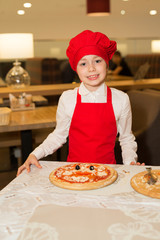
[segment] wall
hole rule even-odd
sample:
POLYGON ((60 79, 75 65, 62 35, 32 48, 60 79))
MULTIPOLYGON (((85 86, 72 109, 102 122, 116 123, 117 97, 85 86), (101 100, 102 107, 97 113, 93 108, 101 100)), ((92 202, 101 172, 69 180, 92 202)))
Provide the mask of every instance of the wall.
MULTIPOLYGON (((47 40, 45 41, 35 41, 34 47, 35 51, 35 57, 54 57, 59 59, 63 59, 66 58, 66 49, 68 45, 69 41, 70 40, 57 40, 51 41, 47 40)), ((151 53, 153 52, 152 45, 152 41, 155 40, 159 40, 157 39, 144 38, 142 39, 118 39, 114 38, 116 39, 112 39, 117 41, 117 47, 120 52, 121 50, 122 55, 124 56, 128 54, 137 53, 151 53)), ((159 45, 160 47, 160 43, 159 41, 159 45)))

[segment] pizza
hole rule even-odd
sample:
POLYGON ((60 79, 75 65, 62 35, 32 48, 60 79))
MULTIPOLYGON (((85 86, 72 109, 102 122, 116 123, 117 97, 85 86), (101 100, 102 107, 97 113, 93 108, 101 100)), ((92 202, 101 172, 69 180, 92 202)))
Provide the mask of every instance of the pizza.
POLYGON ((112 183, 116 180, 118 175, 116 170, 108 166, 103 164, 87 163, 72 163, 74 164, 69 164, 58 168, 51 172, 49 176, 50 182, 59 187, 74 190, 87 190, 100 188, 108 185, 112 183))
POLYGON ((141 172, 132 177, 131 182, 131 186, 138 192, 142 194, 153 198, 157 198, 160 199, 160 169, 154 169, 153 171, 152 169, 152 174, 154 174, 156 175, 158 180, 157 181, 154 185, 151 185, 146 182, 148 182, 148 178, 146 177, 147 171, 141 172))

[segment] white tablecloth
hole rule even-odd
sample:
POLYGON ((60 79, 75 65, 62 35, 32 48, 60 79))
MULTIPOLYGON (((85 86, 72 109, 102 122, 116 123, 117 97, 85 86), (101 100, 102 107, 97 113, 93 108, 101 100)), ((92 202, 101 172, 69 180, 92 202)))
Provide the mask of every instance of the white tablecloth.
MULTIPOLYGON (((48 177, 52 170, 62 165, 66 165, 66 162, 49 162, 41 161, 42 169, 39 169, 33 166, 29 175, 25 170, 20 176, 16 178, 0 192, 0 239, 7 240, 17 239, 27 223, 34 214, 35 209, 42 205, 49 205, 67 207, 74 207, 103 209, 107 210, 112 218, 106 224, 107 239, 116 240, 138 240, 155 239, 160 240, 160 200, 147 197, 136 192, 130 185, 130 179, 137 173, 145 170, 145 166, 136 166, 110 165, 118 171, 118 179, 111 185, 100 189, 87 191, 75 191, 59 188, 51 184, 48 177)), ((61 238, 58 234, 54 239, 52 234, 52 240, 61 240, 61 238)), ((153 167, 153 169, 160 168, 160 167, 153 167)), ((31 224, 32 227, 35 224, 31 224)))

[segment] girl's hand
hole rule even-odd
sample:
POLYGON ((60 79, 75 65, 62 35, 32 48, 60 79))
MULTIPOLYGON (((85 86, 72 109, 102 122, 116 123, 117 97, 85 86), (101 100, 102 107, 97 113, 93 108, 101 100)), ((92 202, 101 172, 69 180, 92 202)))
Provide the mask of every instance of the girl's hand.
POLYGON ((24 164, 19 167, 17 172, 17 176, 19 176, 25 168, 29 174, 30 171, 30 165, 32 165, 32 164, 39 168, 43 168, 42 167, 39 163, 39 162, 35 156, 36 155, 30 154, 27 159, 24 163, 24 164))
POLYGON ((131 162, 130 165, 139 165, 144 166, 145 164, 146 163, 142 163, 142 164, 139 162, 131 162))

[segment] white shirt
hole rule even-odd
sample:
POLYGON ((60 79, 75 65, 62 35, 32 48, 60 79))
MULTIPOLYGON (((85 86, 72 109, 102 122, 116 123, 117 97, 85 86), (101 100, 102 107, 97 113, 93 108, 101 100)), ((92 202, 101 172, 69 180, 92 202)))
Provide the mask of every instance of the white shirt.
MULTIPOLYGON (((55 130, 50 134, 48 136, 41 145, 38 146, 32 153, 39 159, 40 159, 54 152, 59 148, 65 143, 69 133, 69 129, 76 104, 77 96, 77 88, 66 91, 62 94, 59 100, 56 116, 56 122, 57 122, 55 130)), ((127 94, 123 92, 113 88, 111 88, 112 96, 112 103, 116 121, 117 127, 117 133, 119 133, 119 139, 122 151, 123 164, 130 164, 130 162, 135 161, 136 163, 137 157, 136 151, 137 149, 137 145, 135 141, 135 138, 131 131, 132 121, 132 117, 130 103, 129 98, 127 94)), ((107 102, 107 88, 104 82, 95 92, 90 92, 82 82, 79 88, 79 92, 81 96, 82 102, 95 103, 102 103, 107 102)))

